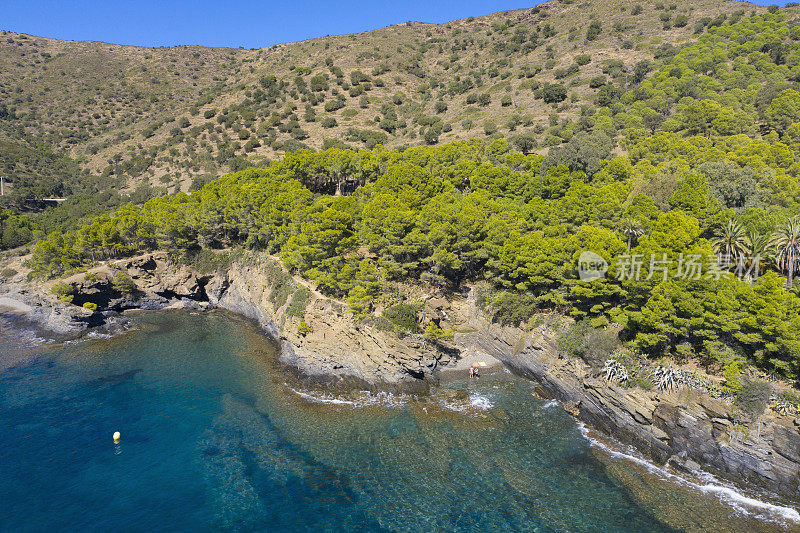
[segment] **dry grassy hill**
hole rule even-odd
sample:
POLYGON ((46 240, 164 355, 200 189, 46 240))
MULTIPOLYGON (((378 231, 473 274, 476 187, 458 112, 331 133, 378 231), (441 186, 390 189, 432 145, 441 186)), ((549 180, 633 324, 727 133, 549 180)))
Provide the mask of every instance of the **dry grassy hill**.
POLYGON ((639 0, 585 1, 550 1, 532 8, 460 20, 441 25, 411 22, 359 34, 327 37, 255 50, 191 47, 151 48, 122 46, 93 42, 69 42, 0 31, 0 169, 13 180, 15 173, 34 172, 37 153, 50 146, 49 158, 65 152, 84 170, 129 189, 142 182, 185 190, 231 169, 259 163, 299 147, 320 148, 345 144, 358 149, 379 143, 390 147, 447 142, 472 136, 531 134, 542 151, 555 142, 548 129, 592 113, 598 92, 608 81, 623 86, 646 73, 643 61, 654 61, 674 47, 694 40, 709 27, 767 9, 750 3, 729 1, 652 2, 639 0), (564 85, 566 98, 548 98, 541 91, 549 84, 564 85))

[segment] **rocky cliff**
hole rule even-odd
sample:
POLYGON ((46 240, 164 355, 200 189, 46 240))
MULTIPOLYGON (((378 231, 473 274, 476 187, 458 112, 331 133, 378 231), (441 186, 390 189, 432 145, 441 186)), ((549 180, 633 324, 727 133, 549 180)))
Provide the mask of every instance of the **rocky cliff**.
POLYGON ((291 277, 274 258, 256 254, 246 254, 218 268, 202 273, 191 267, 174 262, 164 253, 151 253, 102 265, 64 280, 75 288, 70 305, 60 302, 48 292, 53 283, 34 285, 25 282, 22 276, 5 286, 0 306, 17 313, 59 337, 78 335, 88 327, 113 321, 119 312, 129 309, 160 309, 170 307, 220 307, 257 321, 268 334, 281 344, 281 361, 293 368, 320 381, 407 390, 423 390, 436 380, 436 370, 458 358, 459 351, 451 346, 426 341, 422 336, 398 337, 392 333, 363 325, 352 317, 343 302, 323 296, 302 281, 291 277), (115 271, 129 275, 136 287, 126 291, 116 287, 112 280, 115 271), (82 307, 86 302, 97 305, 96 312, 82 307))
POLYGON ((429 383, 435 380, 435 371, 458 357, 458 349, 428 342, 420 336, 398 337, 391 333, 361 324, 348 313, 344 303, 324 296, 285 273, 273 259, 251 257, 248 261, 235 262, 230 268, 216 272, 204 289, 210 303, 256 320, 272 336, 281 341, 281 360, 301 372, 322 381, 354 382, 369 386, 388 386, 410 389, 426 388, 429 383))
POLYGON ((705 470, 740 484, 763 487, 797 501, 800 494, 800 423, 795 416, 780 414, 769 409, 755 422, 746 426, 736 424, 735 411, 731 405, 700 392, 685 389, 666 393, 623 387, 594 376, 590 368, 580 360, 559 357, 553 338, 540 330, 529 337, 523 349, 516 353, 507 352, 498 354, 508 367, 536 382, 539 395, 559 400, 567 410, 592 427, 614 437, 617 441, 634 446, 660 464, 669 462, 680 468, 690 471, 705 470))

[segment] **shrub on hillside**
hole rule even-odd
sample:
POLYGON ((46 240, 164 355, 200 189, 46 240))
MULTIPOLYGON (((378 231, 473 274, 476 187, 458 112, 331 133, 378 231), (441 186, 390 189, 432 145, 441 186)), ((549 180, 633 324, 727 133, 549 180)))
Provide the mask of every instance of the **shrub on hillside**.
POLYGON ((443 330, 442 328, 432 321, 427 325, 424 334, 425 338, 432 341, 445 340, 449 341, 453 339, 454 334, 452 330, 443 330))
POLYGON ((136 290, 136 285, 132 278, 127 273, 119 271, 112 276, 112 287, 119 292, 125 295, 133 294, 136 290))
POLYGON ((757 418, 765 412, 771 393, 771 388, 768 383, 761 381, 746 381, 734 396, 734 403, 741 411, 746 418, 751 420, 757 418))
POLYGON ((553 84, 546 83, 539 89, 534 92, 535 97, 540 98, 547 103, 559 103, 567 98, 567 88, 563 85, 559 83, 553 84))
POLYGON ((599 20, 593 20, 590 24, 587 30, 586 39, 589 42, 596 40, 599 36, 602 30, 602 26, 599 20))
POLYGON ((50 290, 51 294, 55 295, 62 303, 66 304, 70 304, 74 297, 74 291, 75 289, 73 285, 62 281, 58 281, 52 286, 50 290))
POLYGON ((382 316, 386 318, 397 328, 404 332, 415 333, 420 333, 420 328, 417 319, 417 314, 421 306, 407 303, 400 303, 383 310, 382 316))
POLYGON ((581 358, 594 368, 601 368, 608 357, 617 347, 619 343, 616 331, 610 328, 593 328, 587 319, 576 322, 569 326, 562 332, 557 341, 558 350, 570 356, 581 358))

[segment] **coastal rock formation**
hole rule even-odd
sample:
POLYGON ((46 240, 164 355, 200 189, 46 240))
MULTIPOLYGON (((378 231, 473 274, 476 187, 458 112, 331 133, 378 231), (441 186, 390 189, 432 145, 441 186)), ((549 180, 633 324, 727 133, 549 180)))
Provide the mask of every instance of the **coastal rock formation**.
POLYGON ((253 253, 206 273, 172 260, 166 253, 158 252, 107 263, 63 280, 74 287, 72 304, 64 304, 48 292, 52 282, 34 289, 20 279, 13 290, 1 295, 0 306, 10 310, 17 308, 19 314, 48 332, 63 336, 76 336, 88 327, 101 324, 118 313, 130 309, 155 309, 182 307, 220 307, 254 320, 274 339, 281 343, 281 360, 292 368, 321 382, 366 387, 385 387, 402 390, 425 390, 436 379, 437 369, 459 358, 459 350, 447 344, 427 341, 420 335, 399 337, 390 332, 360 323, 347 310, 346 304, 318 293, 310 286, 288 274, 276 259, 253 253), (124 292, 113 283, 113 276, 117 272, 127 273, 136 287, 124 292), (98 306, 96 312, 82 307, 87 302, 98 306))
POLYGON ((755 483, 796 500, 800 489, 800 433, 797 419, 771 412, 746 427, 737 424, 732 406, 698 392, 684 390, 668 393, 621 387, 598 378, 583 361, 559 356, 554 336, 544 327, 532 333, 495 324, 477 310, 474 291, 465 297, 427 299, 423 312, 445 326, 460 329, 451 344, 432 343, 419 336, 400 337, 354 320, 343 302, 321 295, 303 281, 288 275, 276 259, 252 254, 205 273, 173 261, 165 253, 154 253, 106 264, 65 280, 75 287, 73 303, 67 306, 48 293, 51 283, 33 287, 20 274, 0 295, 0 309, 22 317, 59 336, 74 336, 128 308, 221 307, 256 321, 280 346, 280 359, 289 368, 331 385, 423 391, 438 380, 441 370, 465 372, 462 362, 473 360, 501 361, 506 367, 536 383, 538 396, 558 399, 565 409, 592 427, 642 451, 656 461, 690 471, 702 468, 737 482, 755 483), (113 285, 113 272, 126 272, 137 286, 125 294, 113 285), (81 307, 85 301, 98 304, 97 312, 81 307))
POLYGON ((218 271, 204 287, 210 303, 256 320, 270 335, 281 341, 281 361, 321 381, 353 382, 368 386, 387 385, 408 389, 425 388, 434 377, 434 370, 458 357, 458 350, 426 341, 420 336, 399 337, 361 324, 348 313, 344 303, 324 296, 285 273, 274 259, 255 259, 238 262, 226 269, 218 271), (302 322, 308 327, 299 328, 302 322))
POLYGON ((92 324, 93 311, 79 307, 54 304, 51 300, 27 289, 22 288, 3 294, 0 298, 0 311, 16 322, 36 324, 40 328, 57 338, 67 338, 77 336, 92 324))
POLYGON ((732 406, 696 391, 653 392, 635 388, 624 388, 592 376, 587 366, 580 360, 559 357, 553 339, 540 332, 530 337, 524 349, 517 353, 506 352, 497 354, 511 369, 535 382, 540 395, 557 399, 569 411, 592 427, 609 435, 622 443, 632 445, 659 463, 671 462, 679 468, 694 470, 700 465, 706 470, 734 481, 758 485, 796 500, 800 490, 800 434, 797 418, 769 412, 747 426, 737 425, 732 406))
POLYGON ((44 290, 50 288, 32 284, 27 281, 25 272, 19 272, 0 286, 0 312, 14 323, 25 324, 33 324, 50 335, 57 338, 68 338, 78 335, 91 325, 92 311, 77 306, 61 304, 56 298, 44 290))

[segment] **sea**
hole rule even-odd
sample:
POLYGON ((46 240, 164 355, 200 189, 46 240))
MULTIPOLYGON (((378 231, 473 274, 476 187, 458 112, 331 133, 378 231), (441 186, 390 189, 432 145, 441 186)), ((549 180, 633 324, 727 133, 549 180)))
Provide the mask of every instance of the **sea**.
POLYGON ((735 487, 704 472, 687 473, 656 465, 608 437, 594 434, 553 402, 535 398, 532 383, 503 370, 476 379, 452 379, 423 394, 333 388, 297 377, 279 364, 277 345, 253 323, 225 311, 175 311, 126 312, 127 328, 113 335, 93 334, 76 341, 52 343, 15 323, 0 322, 0 532, 316 531, 394 531, 667 532, 678 531, 751 532, 800 531, 800 515, 792 504, 769 494, 735 487))

